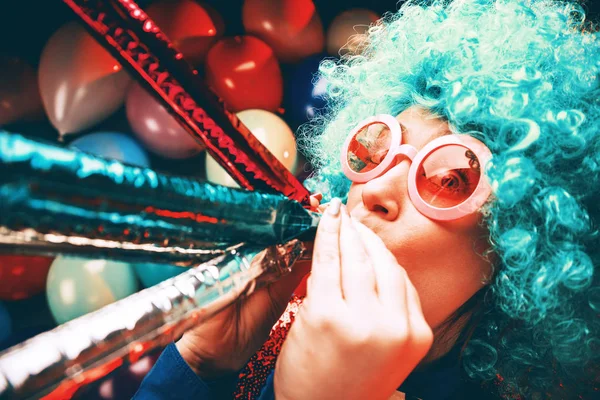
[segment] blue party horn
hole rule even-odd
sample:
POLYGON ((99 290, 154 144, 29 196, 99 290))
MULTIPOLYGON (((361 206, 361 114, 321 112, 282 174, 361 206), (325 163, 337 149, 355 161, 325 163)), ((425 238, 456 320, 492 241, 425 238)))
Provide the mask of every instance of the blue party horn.
POLYGON ((306 209, 298 202, 281 195, 234 189, 183 177, 169 175, 45 143, 6 132, 0 133, 0 250, 14 253, 55 255, 68 254, 83 257, 117 259, 130 262, 147 262, 183 265, 194 265, 220 255, 232 244, 241 242, 266 246, 284 243, 301 236, 309 238, 313 234, 321 216, 306 209))

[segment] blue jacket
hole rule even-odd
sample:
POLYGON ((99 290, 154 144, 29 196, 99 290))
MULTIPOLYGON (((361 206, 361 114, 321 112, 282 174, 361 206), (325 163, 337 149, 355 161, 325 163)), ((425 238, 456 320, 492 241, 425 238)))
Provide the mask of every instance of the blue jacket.
MULTIPOLYGON (((237 383, 237 374, 226 376, 212 380, 203 380, 196 375, 182 358, 175 345, 171 343, 163 352, 152 369, 145 378, 133 399, 138 400, 188 399, 199 400, 210 400, 231 399, 237 383)), ((406 400, 433 400, 476 399, 480 400, 496 398, 485 392, 480 387, 467 384, 461 376, 456 350, 454 350, 441 359, 436 361, 423 372, 413 372, 402 385, 399 390, 406 393, 406 400)), ((273 381, 273 373, 270 374, 258 400, 274 400, 273 381)))

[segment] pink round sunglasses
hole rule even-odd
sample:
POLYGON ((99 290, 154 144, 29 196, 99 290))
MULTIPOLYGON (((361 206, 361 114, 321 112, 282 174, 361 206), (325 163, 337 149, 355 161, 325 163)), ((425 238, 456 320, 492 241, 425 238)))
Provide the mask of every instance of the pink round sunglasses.
POLYGON ((434 139, 419 151, 414 146, 402 144, 402 132, 400 124, 394 116, 381 114, 362 120, 349 134, 342 148, 341 157, 342 168, 346 176, 355 183, 363 183, 382 175, 393 165, 397 156, 403 155, 412 160, 408 175, 408 191, 410 199, 420 213, 429 218, 437 220, 454 220, 476 212, 490 197, 491 189, 484 172, 486 164, 491 158, 491 152, 482 142, 468 135, 453 134, 434 139))

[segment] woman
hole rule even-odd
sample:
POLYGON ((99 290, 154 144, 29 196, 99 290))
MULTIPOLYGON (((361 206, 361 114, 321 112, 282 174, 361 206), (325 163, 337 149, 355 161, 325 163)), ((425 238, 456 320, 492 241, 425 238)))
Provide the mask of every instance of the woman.
MULTIPOLYGON (((600 113, 600 45, 597 34, 585 21, 583 9, 574 1, 526 0, 455 0, 405 3, 397 14, 389 15, 370 29, 366 51, 361 56, 348 56, 340 62, 324 61, 319 72, 328 80, 328 110, 306 129, 304 144, 319 170, 308 184, 328 200, 340 196, 348 205, 332 200, 318 231, 306 299, 288 335, 261 397, 283 399, 388 399, 398 388, 409 396, 428 399, 504 397, 509 398, 591 398, 598 388, 600 290, 595 266, 600 262, 597 229, 599 219, 600 137, 596 123, 600 113)), ((174 365, 193 368, 191 387, 207 383, 205 395, 231 392, 238 371, 264 338, 305 269, 298 266, 296 273, 184 336, 180 342, 166 351, 175 361, 158 363, 138 393, 138 398, 182 382, 163 372, 174 365), (168 382, 157 385, 157 375, 168 382)))

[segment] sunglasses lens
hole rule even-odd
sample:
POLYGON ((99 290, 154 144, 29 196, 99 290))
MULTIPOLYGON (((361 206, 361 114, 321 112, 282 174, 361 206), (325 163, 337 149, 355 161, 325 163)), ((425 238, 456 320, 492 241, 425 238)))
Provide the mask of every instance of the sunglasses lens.
POLYGON ((352 139, 349 145, 347 153, 347 158, 348 164, 353 171, 357 173, 365 173, 377 167, 385 158, 390 148, 392 136, 389 127, 382 123, 374 123, 364 127, 357 132, 352 139))
POLYGON ((430 205, 439 208, 448 208, 456 206, 467 200, 474 192, 478 185, 481 175, 480 162, 474 153, 468 148, 458 145, 448 145, 436 149, 425 158, 418 167, 416 181, 417 190, 423 200, 430 205))

